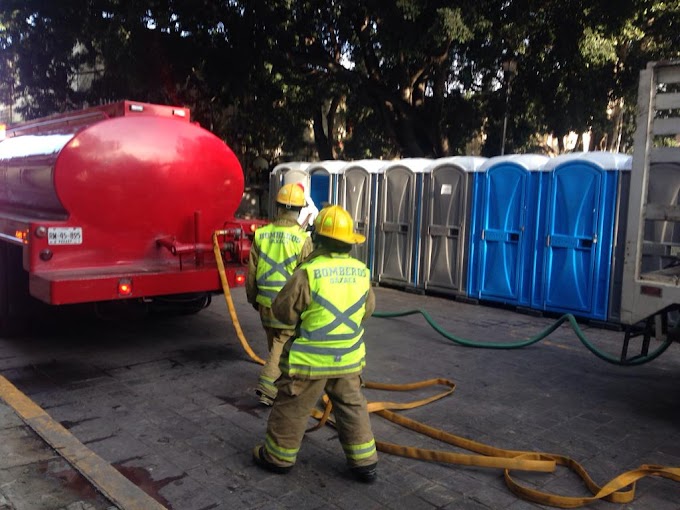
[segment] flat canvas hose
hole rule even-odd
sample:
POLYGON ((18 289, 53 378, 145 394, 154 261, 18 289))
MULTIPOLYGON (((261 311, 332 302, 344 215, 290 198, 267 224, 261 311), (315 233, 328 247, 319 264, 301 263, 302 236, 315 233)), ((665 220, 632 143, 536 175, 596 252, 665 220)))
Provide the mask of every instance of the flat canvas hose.
MULTIPOLYGON (((426 449, 389 443, 376 440, 376 447, 381 452, 420 460, 460 465, 503 469, 506 484, 513 493, 522 498, 539 504, 562 508, 578 508, 598 500, 624 504, 634 500, 636 480, 650 476, 657 476, 680 482, 680 467, 671 467, 656 465, 642 465, 638 468, 620 474, 602 486, 595 483, 584 468, 571 458, 557 454, 501 449, 452 434, 398 414, 392 411, 410 409, 430 403, 452 394, 456 384, 447 379, 436 378, 407 384, 387 384, 371 382, 364 383, 367 389, 402 392, 418 390, 435 386, 446 387, 444 391, 423 399, 406 402, 368 402, 368 410, 394 423, 447 444, 470 451, 477 455, 426 449), (593 496, 563 496, 537 490, 518 483, 511 475, 512 470, 535 472, 554 472, 557 465, 566 467, 580 477, 593 496)), ((412 310, 407 312, 393 313, 374 313, 375 317, 388 318, 421 313, 435 329, 451 340, 466 346, 502 349, 517 348, 532 344, 546 337, 565 321, 569 321, 581 341, 594 353, 606 361, 615 362, 613 358, 597 351, 581 332, 572 316, 565 315, 539 335, 528 340, 511 344, 480 343, 457 338, 445 332, 422 310, 412 310)), ((237 316, 231 295, 217 238, 223 231, 216 231, 213 235, 213 245, 226 302, 236 333, 243 348, 250 358, 263 366, 264 360, 255 354, 244 335, 237 316)), ((311 415, 320 422, 308 431, 316 430, 327 424, 335 426, 331 415, 332 405, 325 394, 322 398, 324 409, 314 409, 311 415)), ((649 361, 662 353, 671 342, 666 342, 644 361, 649 361)))
POLYGON ((218 240, 218 235, 225 235, 226 231, 215 231, 212 236, 213 244, 213 248, 225 300, 234 328, 243 348, 252 360, 264 366, 265 361, 261 358, 253 351, 244 335, 239 322, 231 295, 221 251, 218 240))

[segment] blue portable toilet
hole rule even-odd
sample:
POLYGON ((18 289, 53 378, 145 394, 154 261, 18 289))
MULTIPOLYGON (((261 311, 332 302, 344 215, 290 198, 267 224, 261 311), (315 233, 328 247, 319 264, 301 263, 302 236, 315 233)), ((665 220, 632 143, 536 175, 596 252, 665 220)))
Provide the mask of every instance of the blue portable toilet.
POLYGON ((421 214, 423 187, 423 172, 434 160, 417 157, 391 161, 386 164, 379 178, 380 184, 378 204, 378 229, 376 233, 375 267, 374 276, 377 282, 400 287, 415 287, 420 245, 421 214))
POLYGON ((551 160, 546 166, 549 182, 546 204, 545 224, 538 230, 534 295, 532 299, 532 308, 573 314, 581 317, 604 321, 617 320, 620 316, 620 304, 627 203, 632 156, 605 152, 586 152, 561 155, 551 160))
POLYGON ((427 291, 456 295, 467 295, 467 288, 469 231, 473 188, 473 176, 487 160, 487 158, 468 156, 454 156, 436 159, 424 171, 424 187, 422 215, 421 269, 416 277, 417 287, 427 291))
POLYGON ((473 204, 471 216, 470 253, 468 276, 468 295, 472 298, 528 307, 531 303, 536 224, 541 215, 547 173, 542 171, 549 160, 548 156, 528 154, 499 156, 488 159, 474 176, 473 204))
POLYGON ((367 160, 348 161, 339 174, 338 195, 339 204, 349 212, 354 222, 355 230, 366 237, 366 242, 352 247, 351 255, 365 263, 371 271, 371 279, 375 281, 374 263, 375 245, 375 233, 377 221, 377 214, 378 178, 387 162, 383 160, 367 160))
POLYGON ((310 180, 310 188, 309 193, 312 200, 319 210, 326 204, 338 204, 338 182, 343 168, 347 165, 347 161, 333 160, 328 160, 310 164, 306 169, 310 180))
POLYGON ((269 218, 273 219, 276 213, 276 197, 279 190, 283 185, 293 183, 301 183, 307 191, 310 188, 309 175, 306 170, 310 163, 306 162, 295 161, 295 162, 280 163, 274 167, 270 173, 270 189, 269 212, 269 218))

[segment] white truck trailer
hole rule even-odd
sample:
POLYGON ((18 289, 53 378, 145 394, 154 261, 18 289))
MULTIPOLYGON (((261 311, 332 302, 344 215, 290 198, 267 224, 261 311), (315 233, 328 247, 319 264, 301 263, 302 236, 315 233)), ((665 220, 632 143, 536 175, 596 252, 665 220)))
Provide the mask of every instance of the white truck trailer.
POLYGON ((646 325, 642 331, 642 355, 647 354, 650 339, 667 340, 669 317, 677 317, 680 306, 680 60, 651 62, 640 75, 627 224, 621 302, 621 322, 628 326, 621 359, 626 359, 629 339, 639 333, 632 326, 641 322, 646 325))

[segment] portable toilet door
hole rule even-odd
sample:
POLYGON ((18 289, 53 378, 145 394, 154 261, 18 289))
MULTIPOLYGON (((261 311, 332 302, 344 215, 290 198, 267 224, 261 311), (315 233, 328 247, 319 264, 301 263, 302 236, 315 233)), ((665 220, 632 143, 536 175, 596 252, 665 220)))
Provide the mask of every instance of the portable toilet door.
POLYGON ((309 174, 310 184, 310 196, 317 208, 322 209, 325 204, 338 204, 338 184, 339 176, 343 168, 347 165, 347 161, 333 160, 329 160, 310 164, 305 171, 309 174))
POLYGON ((387 162, 380 160, 357 160, 359 161, 348 162, 339 176, 339 202, 350 214, 354 222, 355 231, 367 237, 365 243, 354 245, 351 252, 352 256, 365 263, 371 271, 372 278, 375 282, 374 262, 375 242, 375 228, 377 221, 377 213, 378 177, 387 162))
MULTIPOLYGON (((543 268, 537 267, 536 295, 533 299, 532 307, 550 311, 571 313, 581 317, 605 321, 609 320, 609 309, 612 284, 616 279, 613 273, 617 271, 622 274, 623 259, 615 260, 615 243, 620 225, 618 216, 622 170, 630 170, 632 161, 630 156, 605 152, 588 152, 557 156, 545 166, 550 175, 545 229, 537 240, 543 251, 543 268)), ((620 289, 619 296, 613 301, 620 301, 620 289)))
POLYGON ((379 228, 376 232, 375 275, 377 282, 404 287, 414 287, 417 280, 417 269, 420 256, 419 249, 421 209, 422 203, 422 177, 424 169, 431 165, 434 160, 421 158, 408 158, 387 163, 380 177, 380 197, 378 203, 378 214, 379 228))
POLYGON ((470 297, 520 306, 530 306, 532 291, 532 272, 534 256, 535 223, 541 215, 542 189, 545 178, 542 169, 549 160, 547 156, 529 154, 497 156, 486 161, 474 176, 473 206, 470 241, 470 257, 468 275, 468 293, 470 297))
POLYGON ((467 295, 469 223, 471 208, 474 171, 478 171, 487 158, 467 156, 455 156, 437 159, 425 170, 424 191, 422 258, 422 269, 416 286, 428 290, 457 295, 467 295))
POLYGON ((307 162, 288 162, 276 165, 272 170, 270 174, 270 193, 269 218, 272 219, 276 216, 276 197, 279 190, 284 184, 301 182, 307 191, 309 188, 309 176, 305 169, 311 164, 307 162))

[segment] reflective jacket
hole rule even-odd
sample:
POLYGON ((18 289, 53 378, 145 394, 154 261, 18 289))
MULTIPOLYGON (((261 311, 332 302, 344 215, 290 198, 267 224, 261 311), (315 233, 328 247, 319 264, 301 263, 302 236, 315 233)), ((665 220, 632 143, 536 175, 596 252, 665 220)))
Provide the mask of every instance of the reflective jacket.
POLYGON ((255 243, 259 250, 259 258, 256 269, 255 279, 257 287, 256 302, 270 308, 273 299, 289 279, 299 261, 300 256, 308 236, 306 232, 298 225, 284 226, 270 224, 255 231, 255 243))
POLYGON ((298 270, 305 273, 309 285, 310 301, 306 308, 301 314, 296 336, 289 348, 286 356, 282 357, 281 368, 291 376, 313 379, 317 378, 334 377, 361 372, 365 364, 365 350, 362 321, 366 312, 366 302, 371 291, 369 270, 363 263, 345 254, 330 253, 315 257, 301 265, 298 270))

